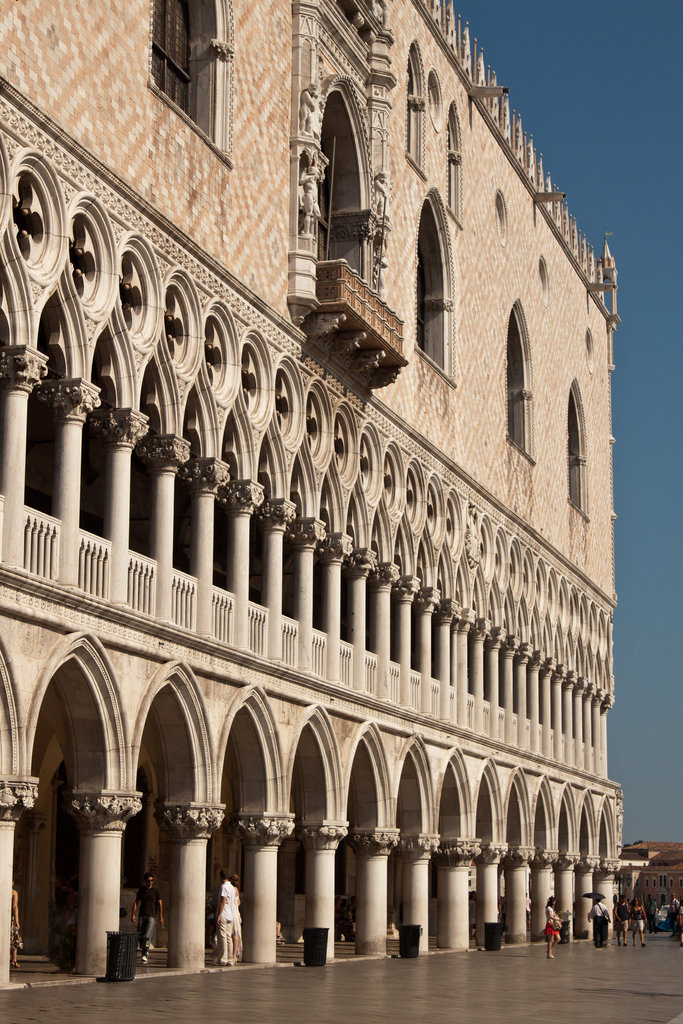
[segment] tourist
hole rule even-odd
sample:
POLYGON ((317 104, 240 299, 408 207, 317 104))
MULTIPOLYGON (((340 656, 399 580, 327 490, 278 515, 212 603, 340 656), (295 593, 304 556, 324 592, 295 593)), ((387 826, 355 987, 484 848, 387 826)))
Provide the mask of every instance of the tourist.
POLYGON ((672 895, 669 907, 669 911, 668 915, 671 927, 671 938, 675 940, 678 929, 677 927, 680 904, 675 892, 672 895))
MULTIPOLYGON (((239 893, 239 876, 236 874, 231 874, 228 879, 235 889, 235 904, 233 938, 233 956, 236 962, 240 962, 243 958, 242 925, 241 913, 240 911, 241 901, 239 893)), ((277 928, 276 930, 276 942, 277 940, 277 928)))
POLYGON ((656 933, 657 927, 657 905, 656 901, 652 895, 648 893, 644 906, 646 914, 647 931, 651 934, 656 933))
POLYGON ((638 896, 632 900, 630 911, 631 928, 633 936, 633 946, 635 949, 636 943, 636 934, 640 935, 640 941, 641 947, 645 946, 644 934, 645 920, 645 911, 638 896))
POLYGON ((143 885, 138 889, 133 906, 131 916, 131 921, 134 925, 137 919, 137 929, 142 963, 147 963, 151 944, 158 918, 160 926, 164 928, 163 907, 160 892, 154 884, 155 880, 153 873, 147 872, 143 878, 143 885))
POLYGON ((625 895, 621 895, 617 904, 614 910, 614 928, 618 946, 624 945, 624 949, 627 945, 628 927, 630 915, 626 897, 625 895))
POLYGON ((561 921, 555 910, 555 905, 556 901, 554 896, 550 896, 545 909, 546 921, 545 934, 547 942, 547 958, 554 959, 553 949, 560 941, 561 921))
POLYGON ((683 899, 679 903, 677 923, 678 923, 679 944, 683 947, 683 899))
POLYGON ((469 917, 470 939, 473 940, 476 938, 476 927, 477 905, 477 898, 475 890, 469 893, 469 917))
POLYGON ((588 914, 588 921, 593 923, 593 937, 595 948, 603 948, 606 943, 608 926, 610 919, 608 910, 601 897, 593 896, 593 905, 588 914))
POLYGON ((229 880, 227 873, 221 869, 220 875, 221 885, 217 917, 217 940, 216 953, 213 962, 215 966, 235 965, 235 925, 234 921, 237 895, 235 887, 229 880))
POLYGON ((17 956, 18 950, 23 948, 23 943, 21 937, 20 930, 18 904, 18 894, 12 882, 11 897, 10 947, 10 968, 17 969, 20 967, 17 956))

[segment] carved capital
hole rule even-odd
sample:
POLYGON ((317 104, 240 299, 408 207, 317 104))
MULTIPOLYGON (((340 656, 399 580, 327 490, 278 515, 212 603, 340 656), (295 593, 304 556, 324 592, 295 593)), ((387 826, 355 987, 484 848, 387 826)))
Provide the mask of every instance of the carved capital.
POLYGON ((486 618, 480 617, 475 620, 469 634, 475 640, 484 642, 489 635, 491 628, 491 622, 486 618))
POLYGON ((0 347, 0 388, 6 388, 31 393, 45 376, 47 372, 47 358, 37 351, 25 346, 0 347))
POLYGON ((357 578, 366 578, 377 567, 377 557, 374 551, 369 548, 354 548, 348 558, 345 567, 348 575, 357 578))
POLYGON ((527 664, 533 652, 531 643, 525 642, 520 643, 515 658, 516 664, 527 664))
POLYGON ((546 869, 553 866, 558 860, 558 850, 548 850, 541 847, 536 847, 531 858, 530 863, 531 867, 537 869, 546 869))
POLYGON ((398 844, 400 839, 400 833, 398 829, 385 829, 381 830, 355 831, 348 836, 347 840, 351 845, 356 855, 379 856, 388 856, 398 844))
POLYGON ((437 863, 443 867, 466 867, 471 865, 481 851, 481 844, 475 840, 466 840, 458 839, 453 841, 442 840, 436 855, 437 863))
POLYGON ((179 477, 191 493, 207 493, 216 494, 219 488, 226 486, 229 481, 229 467, 221 461, 213 458, 192 458, 179 469, 179 477))
POLYGON ((71 422, 84 422, 87 416, 100 405, 99 388, 83 379, 72 379, 70 380, 48 381, 42 384, 37 392, 39 400, 51 406, 54 411, 56 419, 71 422))
POLYGON ((577 870, 584 872, 595 872, 600 866, 600 857, 582 856, 577 863, 577 870))
POLYGON ((456 627, 458 632, 469 633, 476 620, 476 613, 471 609, 465 608, 461 610, 456 627))
POLYGON ((323 562, 341 562, 350 555, 352 548, 352 541, 350 537, 343 533, 327 533, 321 542, 319 550, 319 559, 323 562))
POLYGON ((495 626, 490 629, 490 634, 486 642, 486 646, 488 650, 499 650, 506 639, 507 635, 505 628, 500 626, 495 626))
POLYGON ((184 842, 197 839, 209 839, 220 827, 224 818, 224 809, 222 805, 192 803, 183 805, 178 805, 159 801, 156 806, 155 817, 160 828, 172 839, 179 842, 184 842))
POLYGON ((436 613, 436 619, 439 624, 450 624, 453 620, 458 618, 460 612, 460 608, 457 602, 449 598, 444 598, 440 600, 436 613))
POLYGON ((79 830, 87 832, 92 831, 123 831, 129 819, 139 813, 142 808, 141 793, 73 791, 64 795, 65 810, 76 820, 79 830))
POLYGON ((211 46, 217 58, 222 62, 228 62, 233 56, 234 52, 232 46, 226 41, 215 38, 211 38, 211 46))
POLYGON ((438 606, 441 597, 440 593, 436 588, 430 587, 424 587, 418 592, 415 603, 418 611, 427 614, 431 615, 438 606))
POLYGON ((575 677, 573 689, 575 696, 583 697, 586 689, 586 681, 584 677, 575 677))
POLYGON ((37 779, 16 779, 0 778, 0 823, 15 823, 24 811, 31 811, 35 805, 38 793, 38 784, 37 779))
POLYGON ((533 650, 529 662, 529 667, 535 671, 539 671, 545 659, 545 654, 540 650, 533 650))
POLYGON ((502 646, 503 655, 508 658, 514 658, 518 651, 521 643, 520 638, 512 634, 508 634, 502 646))
POLYGON ((505 867, 515 868, 526 866, 534 858, 535 852, 534 847, 516 846, 508 846, 503 861, 505 867))
POLYGON ((573 871, 580 859, 579 854, 563 852, 559 854, 554 866, 556 871, 573 871))
POLYGON ((264 530, 280 530, 284 532, 296 518, 296 505, 287 499, 282 498, 278 499, 266 499, 255 513, 264 530))
POLYGON ((298 835, 306 850, 326 850, 336 851, 339 844, 348 834, 348 826, 340 824, 323 824, 319 825, 307 825, 298 830, 298 835))
POLYGON ((325 527, 323 522, 315 518, 304 518, 298 517, 292 524, 288 535, 290 539, 297 547, 304 548, 313 548, 325 538, 325 527))
POLYGON ((90 419, 90 425, 105 445, 114 445, 122 447, 133 448, 148 432, 148 416, 129 408, 125 409, 101 409, 93 413, 90 419))
POLYGON ((574 690, 577 682, 577 673, 573 670, 568 670, 566 673, 566 684, 567 688, 574 690))
POLYGON ((235 833, 244 845, 255 847, 277 847, 292 835, 294 828, 293 816, 257 815, 240 815, 233 818, 232 827, 235 833))
POLYGON ((601 710, 606 713, 608 711, 613 707, 615 702, 614 695, 607 693, 603 699, 601 707, 601 710))
POLYGON ((409 603, 413 601, 420 588, 420 580, 416 577, 408 575, 400 576, 394 588, 396 600, 409 603))
POLYGON ((554 679, 555 675, 557 666, 557 661, 552 657, 547 657, 544 661, 542 666, 544 673, 549 673, 554 679))
POLYGON ((600 861, 598 870, 601 876, 613 876, 617 870, 618 871, 621 866, 621 861, 607 858, 602 858, 600 861))
POLYGON ((440 837, 438 835, 426 834, 416 834, 418 835, 406 836, 401 838, 399 850, 404 860, 415 862, 422 860, 428 860, 439 848, 440 837))
POLYGON ((228 511, 250 515, 262 504, 264 491, 262 485, 247 479, 228 482, 218 490, 217 499, 228 511))
POLYGON ((399 570, 397 566, 390 562, 384 562, 378 564, 375 570, 370 574, 369 581, 376 590, 381 590, 390 591, 392 587, 396 584, 399 578, 399 570))
POLYGON ((504 857, 507 850, 507 844, 482 843, 478 854, 476 858, 476 863, 483 866, 497 864, 504 857))
POLYGON ((163 435, 156 435, 147 433, 136 445, 136 453, 150 471, 177 470, 188 461, 190 454, 190 445, 188 441, 173 434, 163 435))

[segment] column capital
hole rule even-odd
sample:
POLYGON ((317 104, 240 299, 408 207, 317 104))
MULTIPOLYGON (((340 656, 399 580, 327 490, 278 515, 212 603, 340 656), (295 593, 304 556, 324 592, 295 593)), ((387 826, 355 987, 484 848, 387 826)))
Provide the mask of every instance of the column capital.
POLYGON ((600 862, 600 857, 580 856, 577 866, 578 869, 585 872, 594 872, 599 868, 600 862))
POLYGON ((580 855, 575 853, 561 852, 558 856, 554 866, 556 871, 573 871, 580 859, 580 855))
POLYGON ((476 620, 476 614, 473 609, 463 608, 460 613, 456 627, 457 632, 468 633, 476 620))
POLYGON ((582 697, 586 690, 587 683, 585 678, 576 676, 574 683, 574 694, 582 697))
POLYGON ((468 840, 458 839, 456 840, 442 840, 436 853, 437 862, 440 866, 451 867, 459 867, 470 866, 479 854, 481 850, 481 844, 475 840, 468 840))
POLYGON ((294 503, 284 498, 277 499, 265 499, 257 511, 256 515, 264 530, 279 531, 284 532, 296 518, 296 507, 294 503))
POLYGON ((503 643, 502 648, 503 656, 507 658, 514 658, 519 650, 521 642, 519 637, 513 634, 508 634, 503 643))
POLYGON ((537 649, 532 651, 529 661, 530 668, 536 670, 540 670, 545 660, 545 655, 543 651, 537 649))
POLYGON ((320 543, 319 550, 319 558, 321 562, 326 563, 341 562, 350 555, 352 548, 352 540, 347 534, 339 532, 334 533, 327 533, 320 543))
POLYGON ((375 553, 372 549, 365 547, 359 547, 353 549, 347 559, 345 565, 345 569, 348 575, 354 578, 367 578, 372 571, 374 571, 377 565, 377 557, 375 553))
POLYGON ((439 590, 433 587, 422 587, 418 592, 416 596, 415 603, 419 612, 432 615, 438 606, 440 599, 440 594, 439 590))
POLYGON ((328 823, 316 824, 310 823, 301 827, 298 831, 298 836, 306 850, 319 850, 336 851, 340 842, 348 835, 348 824, 336 823, 328 823))
POLYGON ((531 657, 533 652, 532 645, 527 642, 521 642, 516 653, 515 658, 516 663, 522 665, 527 664, 531 657))
POLYGON ((147 433, 149 429, 149 422, 147 416, 131 408, 120 409, 99 409, 91 415, 90 424, 94 431, 100 438, 103 444, 132 449, 147 433))
POLYGON ((528 865, 534 857, 535 853, 534 847, 529 847, 528 846, 508 846, 503 859, 504 866, 514 868, 528 865))
POLYGON ((417 834, 416 835, 401 837, 399 848, 401 855, 404 860, 416 862, 422 860, 427 860, 438 850, 440 838, 437 834, 417 834))
POLYGON ((182 805, 159 801, 156 806, 155 817, 159 827, 173 839, 181 842, 196 839, 209 839, 220 827, 224 818, 224 805, 210 804, 190 803, 182 805))
POLYGON ((498 864, 505 855, 508 848, 506 844, 496 844, 488 842, 482 842, 480 845, 480 850, 476 857, 476 863, 479 865, 487 865, 498 864))
POLYGON ((603 699, 601 707, 604 712, 606 712, 611 709, 614 705, 615 701, 614 694, 606 693, 603 699))
POLYGON ((41 353, 27 346, 0 347, 0 388, 31 393, 46 375, 47 371, 47 357, 41 353))
POLYGON ((220 460, 213 458, 198 457, 189 459, 179 470, 179 477, 191 493, 203 493, 216 495, 218 489, 225 486, 229 481, 230 477, 228 465, 220 460))
POLYGON ((375 590, 382 591, 390 591, 399 579, 399 571, 398 566, 390 562, 382 562, 377 565, 374 571, 370 573, 369 581, 375 590))
POLYGON ((459 616, 460 611, 460 607, 456 601, 450 598, 442 598, 436 611, 437 622, 441 624, 450 623, 459 616))
POLYGON ((314 517, 297 517, 291 525, 288 531, 288 537, 297 548, 314 548, 325 538, 325 526, 322 521, 314 517))
POLYGON ((87 416, 100 405, 100 388, 80 378, 73 379, 51 380, 43 383, 37 393, 39 400, 52 407, 57 420, 84 423, 87 416))
POLYGON ((491 621, 484 617, 478 617, 475 621, 471 630, 471 635, 474 640, 484 642, 489 637, 491 629, 491 621))
POLYGON ((110 832, 122 832, 130 818, 139 813, 142 809, 141 792, 91 792, 75 790, 64 794, 64 805, 69 814, 76 819, 79 830, 85 832, 105 831, 110 832))
POLYGON ((396 600, 401 602, 412 603, 420 588, 420 580, 416 577, 409 575, 402 575, 398 580, 394 587, 396 600))
POLYGON ((388 828, 386 829, 364 830, 357 830, 349 834, 347 838, 356 855, 388 856, 398 844, 400 839, 400 830, 388 828))
POLYGON ((262 485, 249 479, 230 481, 218 489, 217 500, 227 511, 251 515, 260 506, 263 501, 264 490, 262 485))
POLYGON ((150 471, 177 470, 188 461, 190 454, 190 445, 188 441, 174 434, 161 435, 148 433, 136 444, 136 453, 150 471))
POLYGON ((279 847, 282 842, 290 837, 294 830, 294 824, 293 815, 243 815, 239 814, 232 819, 232 829, 244 845, 251 847, 279 847))
POLYGON ((577 673, 573 670, 567 669, 565 677, 565 683, 567 687, 573 690, 576 684, 577 680, 577 673))
POLYGON ((601 875, 613 875, 622 865, 621 861, 616 859, 602 858, 601 857, 598 870, 601 875))
POLYGON ((551 657, 547 657, 544 661, 542 668, 544 673, 549 673, 554 677, 556 673, 557 666, 557 662, 555 658, 551 657))
POLYGON ((489 650, 498 650, 505 641, 507 635, 504 627, 498 626, 492 626, 490 630, 489 635, 486 641, 486 648, 489 650))
POLYGON ((550 850, 538 846, 534 850, 533 855, 530 861, 531 868, 542 869, 551 867, 557 862, 559 854, 557 850, 550 850))
POLYGON ((24 811, 29 811, 34 808, 38 794, 38 778, 8 778, 2 777, 0 781, 0 822, 16 822, 24 811))

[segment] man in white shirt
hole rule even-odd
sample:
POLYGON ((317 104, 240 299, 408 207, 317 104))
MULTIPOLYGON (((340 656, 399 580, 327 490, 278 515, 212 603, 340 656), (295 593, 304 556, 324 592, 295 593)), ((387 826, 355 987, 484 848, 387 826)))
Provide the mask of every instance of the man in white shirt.
POLYGON ((221 869, 220 875, 221 885, 219 903, 216 922, 217 938, 216 954, 213 963, 218 966, 235 965, 235 960, 233 936, 234 932, 235 903, 236 891, 233 885, 229 882, 227 873, 221 869))
POLYGON ((596 948, 603 948, 607 943, 608 926, 610 919, 609 913, 605 904, 599 899, 594 897, 593 901, 593 905, 588 915, 588 920, 593 922, 593 935, 596 948))

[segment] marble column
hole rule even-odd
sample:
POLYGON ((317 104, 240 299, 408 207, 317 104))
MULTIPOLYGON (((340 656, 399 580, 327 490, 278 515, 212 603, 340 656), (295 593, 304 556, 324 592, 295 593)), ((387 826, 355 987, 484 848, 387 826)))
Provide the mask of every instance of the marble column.
POLYGON ((19 887, 19 900, 20 920, 24 954, 39 954, 41 950, 40 935, 41 899, 37 898, 41 884, 46 893, 49 888, 48 880, 41 876, 39 857, 39 837, 46 827, 47 815, 34 809, 24 813, 21 824, 22 850, 22 860, 19 879, 15 879, 19 887))
POLYGON ((330 533, 320 543, 319 556, 323 569, 323 629, 326 635, 326 676, 329 681, 336 682, 340 680, 341 595, 342 564, 352 551, 351 537, 342 533, 330 533))
POLYGON ((365 658, 366 647, 367 580, 370 573, 375 570, 377 563, 376 554, 369 548, 355 548, 347 560, 345 571, 350 584, 348 607, 348 636, 353 648, 353 660, 352 681, 354 690, 362 691, 367 689, 365 658))
MULTIPOLYGON (((573 919, 574 908, 574 891, 575 867, 579 859, 578 855, 560 852, 554 865, 555 883, 555 893, 556 900, 555 909, 560 916, 568 911, 573 919)), ((569 932, 570 941, 574 938, 573 929, 570 925, 569 932)))
POLYGON ((614 705, 614 695, 606 693, 601 705, 600 724, 601 746, 602 761, 601 762, 601 776, 608 779, 608 759, 607 736, 607 715, 609 711, 614 705))
POLYGON ((583 704, 584 682, 578 678, 575 672, 568 672, 568 680, 573 680, 574 730, 574 738, 575 742, 574 755, 574 765, 582 770, 584 768, 583 737, 583 704))
POLYGON ((300 829, 300 837, 306 852, 306 880, 305 927, 328 928, 327 955, 328 959, 334 959, 334 914, 335 892, 335 854, 339 844, 346 836, 348 830, 346 824, 338 823, 307 823, 300 829))
POLYGON ((527 745, 527 734, 526 730, 527 718, 527 666, 532 653, 532 649, 529 643, 525 642, 520 644, 514 663, 514 681, 517 711, 517 744, 520 749, 525 749, 527 745))
POLYGON ((76 820, 79 832, 79 872, 77 936, 75 970, 79 974, 103 976, 106 968, 107 931, 118 931, 119 924, 122 837, 127 821, 142 809, 140 793, 91 792, 74 791, 64 797, 66 809, 76 820))
POLYGON ((78 585, 81 460, 83 427, 87 416, 100 404, 99 388, 84 380, 75 379, 44 382, 37 393, 40 400, 52 407, 55 417, 55 446, 52 515, 60 521, 59 548, 59 582, 74 587, 78 585))
POLYGON ((506 744, 514 745, 517 737, 514 721, 514 660, 520 645, 520 639, 510 633, 505 640, 501 647, 502 666, 503 704, 505 717, 504 722, 504 740, 506 744))
POLYGON ((436 611, 438 675, 440 684, 439 699, 439 717, 441 721, 452 723, 454 717, 452 709, 451 695, 454 694, 454 677, 451 655, 452 633, 451 626, 457 611, 457 604, 452 599, 442 599, 436 611))
POLYGON ((391 610, 391 597, 392 589, 399 577, 399 569, 392 563, 386 562, 379 564, 369 577, 370 599, 370 628, 371 646, 376 656, 376 692, 383 700, 390 697, 391 610))
POLYGON ((484 670, 484 644, 490 633, 491 623, 487 618, 477 618, 471 628, 469 636, 468 653, 470 665, 470 681, 473 698, 473 730, 479 737, 483 732, 484 670))
POLYGON ((37 796, 37 779, 16 779, 1 777, 0 783, 0 987, 9 985, 11 898, 13 875, 14 841, 16 823, 24 810, 33 810, 37 796))
POLYGON ((564 666, 556 664, 552 672, 552 720, 553 738, 552 757, 557 761, 562 761, 564 752, 564 735, 562 705, 562 689, 565 676, 564 666))
POLYGON ((542 742, 541 749, 544 758, 551 758, 553 754, 552 711, 552 677, 557 662, 552 658, 545 658, 540 673, 540 687, 541 705, 540 709, 542 742))
POLYGON ((433 587, 423 587, 419 592, 416 599, 417 615, 416 627, 417 633, 418 658, 420 670, 421 710, 423 714, 432 714, 431 690, 432 670, 432 616, 440 600, 440 592, 433 587))
POLYGON ((235 819, 234 828, 244 847, 245 860, 243 937, 245 962, 270 964, 276 961, 277 856, 279 845, 292 834, 294 824, 291 816, 259 815, 247 816, 241 815, 235 819))
POLYGON ((593 747, 592 724, 592 705, 594 690, 594 685, 583 678, 579 681, 584 684, 584 690, 582 703, 583 719, 583 735, 584 743, 583 766, 584 770, 588 773, 593 773, 593 747))
POLYGON ((480 844, 472 840, 442 840, 435 855, 437 866, 437 948, 468 949, 470 932, 469 917, 469 873, 474 859, 480 852, 480 844))
POLYGON ((262 600, 268 611, 267 638, 267 657, 271 660, 277 661, 282 659, 282 598, 283 576, 283 542, 284 534, 296 517, 296 506, 287 499, 267 499, 262 504, 256 514, 261 524, 263 533, 263 579, 262 600))
POLYGON ((594 873, 594 884, 597 890, 601 892, 605 895, 605 903, 609 910, 611 919, 608 926, 608 936, 611 936, 613 931, 613 915, 612 911, 613 903, 613 897, 615 889, 615 874, 623 864, 617 859, 601 858, 594 873))
POLYGON ((490 635, 486 642, 485 669, 489 707, 489 720, 490 724, 489 735, 493 738, 499 738, 500 681, 500 653, 501 647, 506 637, 505 628, 498 626, 491 628, 490 635))
POLYGON ((402 890, 403 924, 421 925, 419 948, 420 952, 428 952, 429 924, 429 871, 431 856, 438 848, 440 838, 436 835, 421 834, 402 837, 399 849, 402 860, 402 890))
POLYGON ((553 886, 552 867, 557 859, 557 851, 550 851, 537 847, 530 862, 531 882, 530 888, 531 902, 531 941, 545 941, 544 931, 546 924, 545 910, 549 896, 554 892, 553 886))
POLYGON ((297 667, 302 671, 309 673, 312 667, 313 614, 314 588, 313 580, 314 568, 314 557, 316 548, 326 535, 323 522, 315 518, 303 518, 299 517, 293 523, 290 530, 290 536, 294 546, 294 616, 298 623, 297 667))
POLYGON ((128 600, 128 581, 130 525, 131 459, 133 448, 148 433, 148 417, 131 408, 98 410, 91 415, 90 422, 94 431, 101 439, 105 455, 105 490, 104 537, 111 542, 110 565, 110 601, 117 604, 126 604, 128 600))
POLYGON ((545 658, 544 653, 539 650, 534 650, 529 661, 527 679, 528 683, 529 703, 528 707, 530 724, 529 741, 530 750, 534 753, 538 753, 541 748, 539 741, 540 711, 540 705, 539 678, 541 666, 545 658))
POLYGON ((356 858, 356 954, 386 955, 387 915, 387 872, 388 856, 398 843, 400 835, 398 829, 378 829, 374 830, 356 830, 348 837, 356 858))
POLYGON ((477 907, 476 930, 476 940, 478 946, 484 946, 485 930, 484 923, 494 923, 498 921, 498 898, 499 894, 498 877, 498 866, 507 849, 506 844, 481 843, 481 849, 476 858, 477 871, 476 878, 477 907))
POLYGON ((28 408, 28 400, 31 393, 45 375, 47 358, 37 351, 26 346, 0 347, 0 493, 4 498, 0 551, 4 564, 20 567, 24 565, 24 509, 28 408))
POLYGON ((224 507, 227 513, 228 533, 228 550, 226 570, 227 589, 233 596, 232 629, 232 643, 237 647, 244 650, 249 649, 249 607, 250 555, 250 525, 252 516, 263 500, 263 488, 260 484, 246 479, 227 482, 218 492, 217 499, 224 507))
POLYGON ((187 462, 190 456, 189 442, 173 434, 165 435, 146 434, 136 445, 136 453, 146 466, 152 482, 150 506, 150 554, 156 565, 155 616, 162 621, 173 621, 172 585, 173 569, 174 503, 175 481, 179 468, 187 462))
POLYGON ((504 858, 505 890, 505 916, 506 928, 505 939, 508 944, 520 944, 526 942, 527 928, 526 901, 528 886, 527 876, 529 863, 535 852, 533 848, 520 846, 509 846, 504 858))
POLYGON ((594 881, 593 877, 594 871, 599 866, 599 859, 590 857, 582 857, 577 864, 575 871, 574 933, 575 938, 589 938, 589 925, 587 916, 592 906, 592 899, 583 897, 585 893, 594 891, 594 881))
POLYGON ((206 855, 208 839, 220 828, 224 815, 223 805, 191 803, 184 805, 165 804, 160 802, 155 812, 158 824, 169 840, 170 854, 169 904, 166 910, 168 937, 168 966, 193 971, 204 967, 205 960, 205 909, 203 899, 198 899, 198 894, 204 895, 206 887, 206 855))
POLYGON ((595 775, 602 776, 602 764, 601 723, 600 719, 602 702, 605 696, 605 691, 594 686, 591 703, 592 721, 592 769, 595 775))
POLYGON ((563 734, 563 756, 564 762, 568 766, 574 763, 574 751, 575 747, 573 735, 573 690, 575 675, 567 672, 565 666, 559 665, 557 671, 562 678, 563 696, 563 714, 562 718, 563 734))
POLYGON ((468 728, 468 685, 469 663, 469 633, 475 621, 476 616, 472 609, 462 609, 456 625, 457 641, 457 677, 456 710, 457 724, 463 728, 468 728))
POLYGON ((400 700, 402 705, 411 706, 411 689, 410 685, 411 665, 411 606, 420 586, 420 581, 415 577, 406 575, 399 578, 394 590, 394 599, 397 606, 398 654, 398 659, 400 670, 400 700))
POLYGON ((195 628, 198 633, 208 635, 213 632, 213 571, 215 502, 218 490, 229 482, 229 466, 215 458, 192 458, 179 471, 179 476, 191 494, 192 502, 191 527, 190 574, 197 579, 196 614, 195 628))

